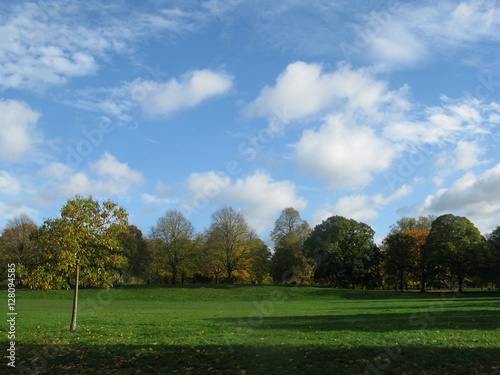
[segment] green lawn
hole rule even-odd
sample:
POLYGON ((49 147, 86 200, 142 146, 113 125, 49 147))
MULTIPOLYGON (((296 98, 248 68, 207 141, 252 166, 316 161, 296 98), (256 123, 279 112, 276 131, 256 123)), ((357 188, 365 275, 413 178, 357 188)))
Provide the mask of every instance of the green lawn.
MULTIPOLYGON (((10 373, 37 374, 323 374, 500 374, 500 294, 491 292, 456 294, 344 290, 306 287, 244 286, 220 287, 130 287, 113 290, 81 289, 77 332, 68 332, 72 303, 72 291, 48 292, 18 290, 16 302, 17 368, 23 370, 10 373)), ((9 373, 6 363, 8 325, 5 321, 1 326, 2 333, 0 373, 9 373)), ((2 289, 0 296, 7 312, 7 292, 2 289)))

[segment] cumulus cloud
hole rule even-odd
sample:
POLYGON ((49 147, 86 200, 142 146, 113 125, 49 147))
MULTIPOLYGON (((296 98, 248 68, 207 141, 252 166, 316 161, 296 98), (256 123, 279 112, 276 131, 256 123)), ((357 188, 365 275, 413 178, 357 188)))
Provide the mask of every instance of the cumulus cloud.
POLYGON ((326 181, 329 187, 334 188, 362 187, 371 181, 373 174, 388 169, 396 155, 396 149, 394 145, 384 139, 377 136, 372 128, 363 126, 347 126, 342 116, 331 116, 319 130, 305 130, 300 140, 295 146, 295 156, 298 166, 301 171, 326 181))
POLYGON ((438 190, 435 195, 431 195, 426 198, 425 203, 422 208, 422 212, 426 212, 440 214, 451 212, 456 212, 468 217, 479 225, 482 230, 491 230, 494 225, 498 225, 498 219, 500 216, 500 197, 498 193, 500 184, 500 164, 497 165, 486 171, 481 175, 477 175, 471 172, 466 173, 463 177, 454 182, 451 187, 438 190))
POLYGON ((38 143, 41 142, 41 137, 37 129, 37 124, 40 114, 32 109, 28 104, 14 100, 0 100, 0 162, 14 162, 19 161, 29 154, 34 152, 38 143))
POLYGON ((45 183, 44 190, 39 193, 39 197, 43 197, 52 200, 64 198, 78 194, 80 195, 115 196, 127 196, 134 192, 144 184, 145 180, 142 173, 133 169, 126 163, 118 161, 115 156, 109 153, 104 153, 98 161, 90 163, 87 169, 78 171, 64 164, 56 162, 46 165, 39 171, 38 176, 43 179, 45 183))
POLYGON ((289 181, 275 181, 266 173, 258 172, 244 178, 239 178, 232 182, 230 177, 211 171, 203 173, 194 173, 189 177, 188 184, 192 196, 190 201, 184 208, 189 209, 194 209, 201 204, 205 204, 209 201, 213 200, 227 204, 238 206, 250 225, 259 232, 269 228, 282 210, 288 207, 293 207, 297 209, 304 209, 307 203, 305 199, 297 196, 295 185, 289 181))
POLYGON ((206 70, 197 70, 185 74, 179 79, 173 78, 166 82, 162 83, 151 81, 136 80, 131 86, 132 97, 139 101, 143 109, 150 115, 168 115, 176 111, 193 107, 208 99, 225 93, 229 91, 232 85, 232 77, 225 73, 206 70))
POLYGON ((382 206, 386 205, 411 193, 412 189, 410 185, 404 185, 392 194, 386 197, 381 194, 376 194, 375 196, 371 197, 367 195, 354 195, 343 197, 335 204, 332 206, 321 209, 317 211, 313 214, 313 224, 315 225, 320 223, 329 217, 336 215, 342 216, 359 221, 366 221, 378 218, 378 213, 377 209, 382 206))
POLYGON ((324 110, 335 110, 350 114, 360 112, 374 120, 380 120, 381 116, 398 113, 403 109, 407 109, 410 105, 406 99, 406 87, 396 91, 388 90, 386 83, 375 79, 373 75, 369 70, 363 69, 353 70, 349 65, 343 65, 333 72, 324 72, 322 65, 299 61, 288 65, 284 72, 279 75, 274 86, 267 86, 262 89, 258 98, 246 107, 248 113, 266 117, 271 120, 277 117, 285 123, 308 116, 322 114, 324 110))

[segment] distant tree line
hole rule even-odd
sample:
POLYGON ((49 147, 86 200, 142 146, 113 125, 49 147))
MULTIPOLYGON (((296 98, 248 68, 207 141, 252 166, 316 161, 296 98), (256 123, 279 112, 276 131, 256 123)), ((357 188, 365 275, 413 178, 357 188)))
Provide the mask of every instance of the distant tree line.
POLYGON ((374 230, 367 224, 340 216, 332 216, 312 228, 293 207, 283 210, 270 234, 273 245, 273 252, 248 224, 242 214, 228 206, 222 206, 214 212, 208 229, 198 234, 191 222, 178 210, 167 210, 145 236, 137 226, 129 224, 127 211, 112 201, 99 202, 90 197, 75 196, 64 204, 59 218, 46 220, 39 227, 26 215, 21 215, 9 221, 0 236, 0 265, 4 271, 8 263, 17 263, 18 282, 36 289, 66 289, 75 284, 75 269, 81 271, 79 284, 83 286, 108 287, 125 283, 160 284, 224 283, 271 283, 317 285, 344 288, 369 288, 417 289, 424 291, 429 288, 456 288, 461 291, 466 287, 500 287, 500 226, 484 238, 479 231, 468 219, 450 214, 437 217, 402 218, 394 225, 379 247, 374 240, 374 230))

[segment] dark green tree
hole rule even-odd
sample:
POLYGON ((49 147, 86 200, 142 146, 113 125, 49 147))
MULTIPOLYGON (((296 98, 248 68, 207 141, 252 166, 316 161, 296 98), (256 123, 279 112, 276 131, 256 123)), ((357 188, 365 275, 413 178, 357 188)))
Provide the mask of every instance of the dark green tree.
POLYGON ((459 292, 463 291, 464 282, 466 278, 474 275, 478 270, 485 257, 486 251, 486 243, 479 231, 467 218, 457 216, 450 214, 439 216, 432 224, 431 230, 424 246, 424 250, 429 253, 434 262, 441 265, 457 282, 459 292))
POLYGON ((304 244, 304 253, 315 264, 314 279, 318 281, 340 287, 354 287, 362 282, 368 270, 368 266, 376 248, 373 238, 375 232, 369 225, 339 216, 332 216, 316 226, 304 244))
POLYGON ((142 231, 136 225, 129 225, 125 231, 118 236, 123 248, 123 253, 128 261, 127 269, 123 271, 128 283, 132 277, 139 278, 144 278, 152 257, 146 241, 143 237, 142 231))
POLYGON ((415 239, 411 236, 403 232, 397 232, 386 237, 383 242, 384 250, 384 261, 386 274, 397 280, 398 288, 402 292, 415 267, 416 261, 416 255, 412 250, 415 246, 415 239))
POLYGON ((486 282, 494 284, 498 289, 500 286, 500 225, 487 236, 488 247, 488 251, 485 264, 483 268, 480 273, 482 277, 486 282))

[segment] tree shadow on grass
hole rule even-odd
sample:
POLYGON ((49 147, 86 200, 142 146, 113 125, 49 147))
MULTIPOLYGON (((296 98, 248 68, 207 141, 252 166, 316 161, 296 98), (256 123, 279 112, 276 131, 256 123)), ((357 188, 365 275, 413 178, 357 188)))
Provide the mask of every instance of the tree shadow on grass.
POLYGON ((218 344, 185 346, 179 345, 100 345, 85 346, 71 345, 60 346, 52 345, 22 345, 17 352, 17 369, 10 371, 9 367, 4 367, 7 360, 4 353, 0 354, 4 374, 170 374, 266 374, 350 374, 471 374, 499 374, 500 364, 500 348, 445 348, 404 345, 390 346, 359 346, 359 347, 319 345, 250 345, 227 342, 218 344))
POLYGON ((210 319, 234 326, 245 327, 257 327, 261 329, 302 331, 306 332, 325 331, 352 331, 375 332, 386 332, 406 330, 441 329, 487 330, 500 329, 500 313, 496 310, 476 310, 472 311, 450 310, 427 310, 411 313, 387 313, 365 314, 326 315, 308 316, 264 316, 271 315, 270 310, 257 310, 245 317, 233 318, 218 318, 210 319))

